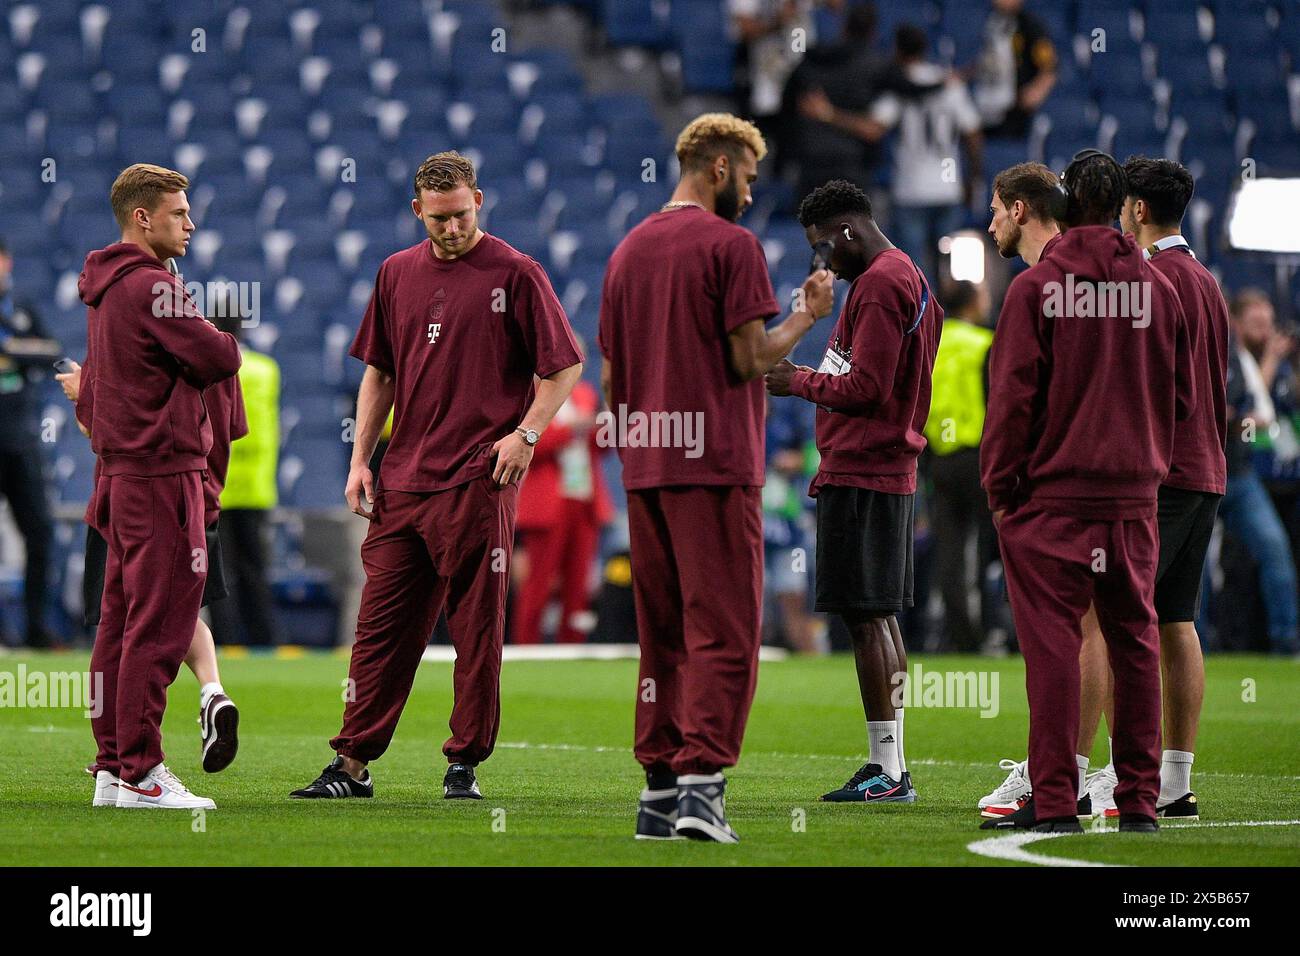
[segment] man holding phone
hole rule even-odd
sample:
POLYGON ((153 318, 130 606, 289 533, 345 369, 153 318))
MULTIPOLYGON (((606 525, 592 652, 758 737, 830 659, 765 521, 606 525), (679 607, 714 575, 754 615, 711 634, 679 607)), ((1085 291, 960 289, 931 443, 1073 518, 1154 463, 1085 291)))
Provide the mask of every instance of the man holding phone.
POLYGON ((809 492, 817 501, 817 559, 816 610, 840 615, 851 636, 869 740, 869 760, 841 788, 826 793, 821 800, 833 802, 916 802, 903 751, 903 711, 895 696, 907 671, 906 653, 895 615, 912 605, 914 499, 918 456, 927 443, 923 433, 930 406, 931 374, 939 342, 943 315, 921 270, 878 229, 866 193, 846 180, 832 180, 807 195, 798 213, 810 243, 826 259, 833 274, 852 283, 823 362, 817 370, 783 361, 767 374, 768 391, 775 396, 795 395, 817 404, 816 441, 822 460, 809 492))

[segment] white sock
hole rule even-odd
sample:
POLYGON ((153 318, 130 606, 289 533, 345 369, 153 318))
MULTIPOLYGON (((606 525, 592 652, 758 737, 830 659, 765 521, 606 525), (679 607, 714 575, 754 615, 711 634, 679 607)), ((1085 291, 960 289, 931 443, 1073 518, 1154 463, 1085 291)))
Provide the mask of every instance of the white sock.
POLYGON ((907 770, 904 747, 904 708, 898 707, 895 711, 896 714, 895 721, 897 725, 897 749, 900 772, 906 772, 907 770))
POLYGON ((897 720, 889 721, 867 721, 870 752, 869 762, 880 765, 885 773, 895 780, 901 779, 898 742, 897 720))
POLYGON ((1078 773, 1078 788, 1077 797, 1080 798, 1084 795, 1085 789, 1085 779, 1089 766, 1089 759, 1087 756, 1076 754, 1076 761, 1078 773))
POLYGON ((1175 801, 1191 791, 1190 780, 1191 769, 1194 759, 1194 753, 1175 750, 1163 750, 1160 774, 1160 789, 1158 802, 1163 803, 1175 801))
POLYGON ((219 682, 211 682, 203 685, 200 689, 200 709, 206 706, 212 696, 218 694, 224 694, 224 690, 222 686, 219 682))

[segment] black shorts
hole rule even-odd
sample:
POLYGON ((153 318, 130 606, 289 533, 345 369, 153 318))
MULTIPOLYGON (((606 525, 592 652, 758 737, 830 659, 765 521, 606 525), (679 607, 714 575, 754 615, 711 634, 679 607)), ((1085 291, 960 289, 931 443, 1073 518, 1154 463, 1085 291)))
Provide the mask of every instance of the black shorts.
MULTIPOLYGON (((98 626, 105 579, 108 549, 107 542, 95 528, 87 526, 83 582, 84 622, 86 627, 98 626)), ((208 572, 201 606, 207 606, 226 597, 228 592, 222 559, 218 524, 216 520, 205 529, 208 564, 208 572)))
POLYGON ((898 495, 853 487, 826 485, 817 492, 817 521, 816 612, 852 613, 886 617, 913 606, 913 536, 914 494, 898 495))
POLYGON ((1204 563, 1215 523, 1221 495, 1161 486, 1158 495, 1159 561, 1156 575, 1154 601, 1159 624, 1195 621, 1199 605, 1204 563))

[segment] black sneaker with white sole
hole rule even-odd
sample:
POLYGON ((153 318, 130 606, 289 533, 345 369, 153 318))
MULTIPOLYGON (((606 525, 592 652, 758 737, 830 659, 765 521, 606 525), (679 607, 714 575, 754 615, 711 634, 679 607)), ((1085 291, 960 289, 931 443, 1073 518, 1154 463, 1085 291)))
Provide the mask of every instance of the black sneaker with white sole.
POLYGON ((473 766, 460 763, 456 763, 449 766, 444 778, 444 799, 483 799, 476 780, 473 766))
POLYGON ((1032 794, 1019 809, 1010 814, 985 820, 980 826, 981 829, 1008 830, 1026 830, 1038 832, 1077 833, 1084 832, 1076 816, 1038 820, 1032 794))
POLYGON ((201 729, 202 751, 202 765, 205 772, 214 773, 223 770, 231 764, 237 754, 238 746, 237 732, 239 720, 239 712, 231 699, 224 694, 218 693, 210 696, 205 706, 201 707, 198 720, 201 729))
POLYGON ((1199 821, 1199 805, 1195 793, 1190 791, 1183 796, 1169 803, 1157 806, 1156 811, 1157 818, 1164 819, 1175 819, 1190 822, 1199 821))
POLYGON ((351 797, 368 798, 373 797, 373 780, 367 769, 363 781, 354 780, 343 768, 342 758, 336 756, 315 781, 306 787, 291 792, 290 796, 297 799, 347 798, 351 797))
POLYGON ((647 788, 641 792, 636 824, 636 840, 681 840, 686 836, 677 834, 675 828, 678 817, 678 789, 674 787, 669 789, 655 790, 647 788))
POLYGON ((725 817, 725 777, 720 773, 706 775, 702 774, 679 775, 677 779, 677 816, 675 832, 690 839, 731 844, 738 843, 740 838, 730 826, 725 817))

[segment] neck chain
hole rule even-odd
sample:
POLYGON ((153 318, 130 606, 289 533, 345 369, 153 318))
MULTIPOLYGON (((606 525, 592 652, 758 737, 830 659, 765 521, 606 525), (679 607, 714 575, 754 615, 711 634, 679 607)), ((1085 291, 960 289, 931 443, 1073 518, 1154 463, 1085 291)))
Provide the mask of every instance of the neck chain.
POLYGON ((672 209, 682 208, 692 206, 703 209, 705 208, 702 204, 694 201, 685 200, 679 201, 671 201, 661 206, 661 211, 668 211, 672 209))

